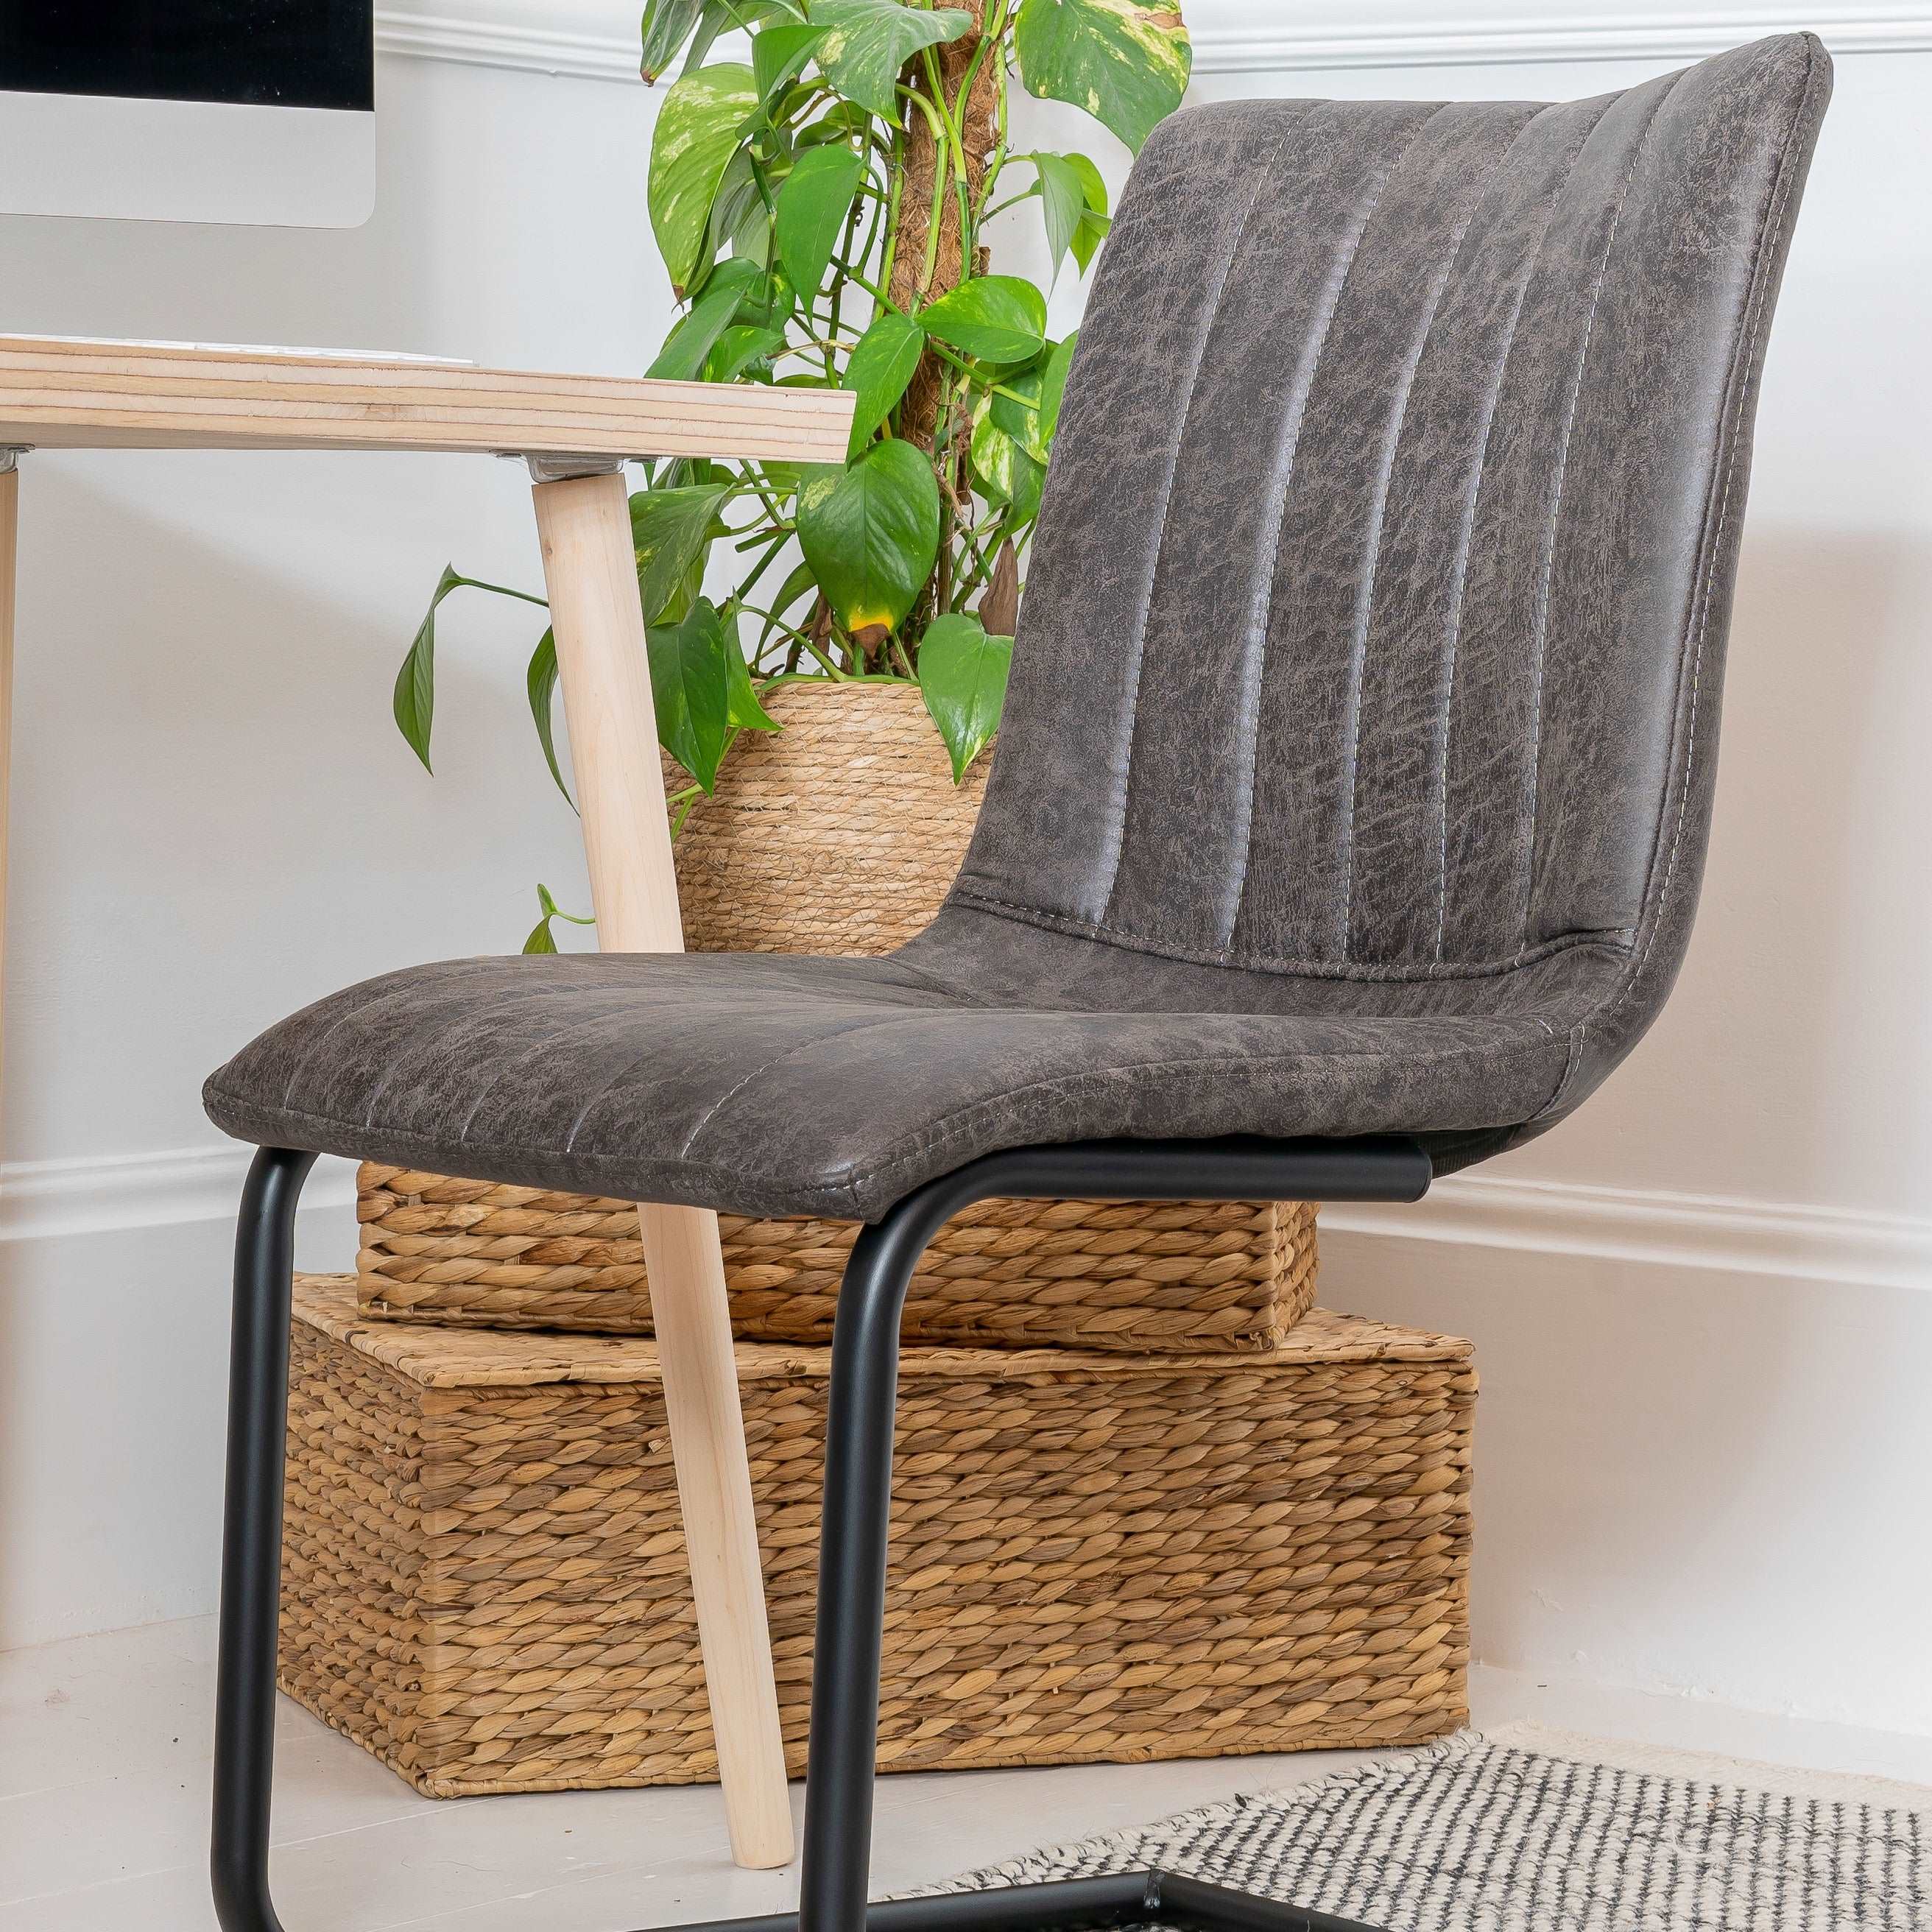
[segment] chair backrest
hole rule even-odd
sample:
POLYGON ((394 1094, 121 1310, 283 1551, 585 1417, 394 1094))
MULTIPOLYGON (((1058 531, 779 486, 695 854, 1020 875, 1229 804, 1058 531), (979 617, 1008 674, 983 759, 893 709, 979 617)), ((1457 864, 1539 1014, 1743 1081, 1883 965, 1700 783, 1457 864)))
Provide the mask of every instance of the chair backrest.
POLYGON ((1064 407, 1027 587, 1006 714, 982 817, 955 898, 1161 955, 1275 972, 1389 980, 1492 975, 1585 937, 1624 950, 1668 987, 1701 869, 1719 677, 1764 327, 1830 78, 1815 38, 1766 40, 1622 93, 1571 104, 1245 100, 1184 110, 1159 128, 1136 164, 1096 275, 1064 407))

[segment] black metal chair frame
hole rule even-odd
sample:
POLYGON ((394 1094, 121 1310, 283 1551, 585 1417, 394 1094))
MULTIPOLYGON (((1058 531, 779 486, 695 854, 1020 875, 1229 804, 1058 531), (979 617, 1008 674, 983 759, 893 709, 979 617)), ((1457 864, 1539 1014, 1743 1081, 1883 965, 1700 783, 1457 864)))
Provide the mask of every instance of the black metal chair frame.
MULTIPOLYGON (((992 1197, 1164 1201, 1259 1198, 1408 1202, 1420 1198, 1432 1178, 1430 1156, 1414 1139, 1392 1137, 1323 1141, 1243 1138, 1094 1142, 1017 1149, 986 1156, 924 1185, 860 1233, 842 1278, 833 1338, 800 1910, 711 1924, 688 1932, 1014 1932, 1162 1924, 1220 1932, 1372 1932, 1350 1922, 1159 1870, 867 1903, 901 1316, 916 1262, 945 1221, 969 1204, 992 1197)), ((212 1880, 223 1932, 280 1932, 268 1876, 295 1216, 314 1154, 264 1148, 252 1165, 239 1215, 235 1283, 214 1771, 212 1880)))

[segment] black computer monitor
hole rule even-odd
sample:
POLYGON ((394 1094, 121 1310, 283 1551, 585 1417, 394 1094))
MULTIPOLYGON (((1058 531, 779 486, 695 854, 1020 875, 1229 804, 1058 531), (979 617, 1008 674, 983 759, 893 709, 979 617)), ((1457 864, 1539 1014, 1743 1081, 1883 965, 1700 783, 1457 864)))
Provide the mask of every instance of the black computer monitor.
POLYGON ((366 220, 374 201, 374 0, 0 0, 0 212, 339 226, 366 220))

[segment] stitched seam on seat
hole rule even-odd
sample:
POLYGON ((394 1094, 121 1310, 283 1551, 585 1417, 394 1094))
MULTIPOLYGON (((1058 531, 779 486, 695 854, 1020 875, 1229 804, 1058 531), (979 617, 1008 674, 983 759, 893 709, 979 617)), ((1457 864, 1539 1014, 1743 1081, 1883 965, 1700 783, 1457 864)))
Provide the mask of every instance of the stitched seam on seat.
MULTIPOLYGON (((1694 758, 1702 662, 1733 486, 1742 463, 1743 416, 1750 399, 1770 302, 1763 267, 1781 244, 1791 194, 1800 172, 1792 164, 1817 76, 1817 42, 1814 36, 1807 46, 1807 70, 1768 211, 1760 229, 1748 304, 1748 335, 1726 431, 1730 442, 1715 527, 1700 561, 1698 616, 1692 656, 1686 743, 1679 784, 1678 814, 1650 926, 1621 992, 1600 1014, 1600 1024, 1607 1027, 1634 998, 1663 926, 1685 833, 1694 758)), ((1552 1112, 1564 1099, 1575 1072, 1580 1070, 1592 1019, 1588 1016, 1576 1025, 1572 1066, 1544 1112, 1552 1112)))
POLYGON ((620 1082, 628 1078, 661 1050, 661 1043, 654 1041, 627 1058, 620 1066, 613 1070, 580 1105, 562 1136, 562 1147, 566 1153, 573 1150, 577 1137, 592 1111, 608 1096, 620 1082))
MULTIPOLYGON (((602 1026, 629 1020, 635 1006, 635 992, 630 988, 614 986, 609 989, 614 1004, 608 1010, 578 1021, 548 1039, 530 1045, 496 1070, 472 1100, 458 1133, 458 1144, 465 1144, 478 1114, 503 1082, 531 1061, 542 1060, 602 1026)), ((372 1088, 368 1102, 370 1114, 400 1066, 400 1059, 372 1088)))
POLYGON ((707 1108, 691 1129, 680 1151, 680 1157, 686 1156, 719 1110, 764 1074, 788 1061, 826 1044, 857 1034, 932 1019, 933 1015, 923 1010, 916 1013, 896 1016, 890 1019, 866 1021, 824 1033, 770 1057, 749 1071, 707 1108))
POLYGON ((1607 102, 1595 121, 1583 133, 1568 166, 1552 190, 1533 247, 1526 260, 1487 394, 1478 458, 1462 520, 1454 566, 1455 594, 1446 639, 1446 675, 1438 734, 1440 750, 1437 788, 1438 878, 1438 921, 1432 958, 1442 960, 1446 939, 1448 807, 1449 751, 1460 643, 1474 529, 1495 422, 1529 290, 1540 263, 1554 218, 1588 142, 1612 104, 1607 102))
POLYGON ((1342 836, 1345 852, 1339 950, 1345 963, 1351 958, 1355 853, 1354 826, 1359 790, 1360 719, 1368 644, 1385 525, 1389 490, 1406 431, 1414 382, 1460 252, 1489 187, 1521 140, 1521 128, 1491 164, 1483 188, 1472 197, 1468 208, 1453 233, 1413 346, 1403 370, 1394 437, 1388 445, 1378 476, 1374 519, 1365 555, 1364 574, 1351 650, 1349 746, 1344 778, 1348 801, 1342 836))
POLYGON ((1132 678, 1126 722, 1126 733, 1118 803, 1110 832, 1106 894, 1102 902, 1103 918, 1111 910, 1123 856, 1138 722, 1138 703, 1145 661, 1146 634, 1165 542, 1167 515, 1175 475, 1189 423, 1198 377, 1243 238, 1268 177, 1287 143, 1288 130, 1284 128, 1264 160, 1257 165, 1250 190, 1240 218, 1233 225, 1228 249, 1219 270, 1188 370, 1183 400, 1161 487, 1159 505, 1154 521, 1154 555, 1145 595, 1139 601, 1138 620, 1133 646, 1132 678))
MULTIPOLYGON (((460 1130, 460 1138, 465 1140, 478 1114, 502 1082, 533 1058, 540 1058, 568 1045, 604 1022, 625 1019, 635 1012, 640 986, 634 984, 614 984, 607 989, 620 1003, 614 1010, 587 1019, 551 1039, 533 1044, 499 1071, 474 1101, 460 1130)), ((618 1082, 649 1058, 654 1048, 646 1048, 612 1073, 584 1103, 566 1132, 563 1145, 568 1151, 586 1116, 618 1082)), ((390 1076, 386 1076, 370 1102, 379 1097, 390 1076)))
MULTIPOLYGON (((338 1031, 393 995, 400 1000, 406 989, 389 980, 370 984, 363 988, 368 996, 334 1016, 317 1036, 305 1043, 284 1078, 284 1094, 292 1092, 306 1067, 338 1031)), ((482 963, 475 960, 452 963, 472 965, 482 963)))
MULTIPOLYGON (((394 1081, 403 1076, 407 1063, 400 1048, 389 1060, 365 1098, 372 1111, 394 1081)), ((526 987, 518 987, 513 993, 498 996, 501 1003, 514 1000, 518 1006, 542 1006, 556 996, 557 988, 534 981, 526 987)), ((474 1010, 466 1004, 455 1009, 458 1024, 476 1018, 474 1010)), ((614 986, 590 989, 615 999, 620 997, 620 989, 614 986)), ((485 1096, 479 1096, 466 1118, 462 1131, 466 1132, 468 1124, 485 1096)), ((494 1006, 488 1017, 500 1022, 502 1016, 503 1004, 494 1006)), ((435 1016, 439 1022, 448 1021, 451 1016, 446 1009, 435 1016)), ((418 1043, 412 1035, 424 1030, 419 1028, 412 1030, 412 1047, 418 1043)), ((582 989, 573 989, 573 997, 582 997, 582 989)), ((436 1043, 440 1051, 444 1037, 440 1036, 436 1043)), ((597 1017, 607 1019, 611 1016, 607 1011, 597 1017)), ((570 1031, 574 1034, 580 1027, 573 1027, 570 1031)))
POLYGON ((1306 370, 1292 400, 1286 435, 1280 440, 1270 483, 1270 538, 1265 567, 1258 573, 1251 608, 1240 703, 1244 752, 1236 807, 1241 855, 1232 904, 1216 929, 1220 944, 1231 947, 1239 926, 1251 859, 1262 698, 1267 668, 1272 608, 1283 532, 1306 412, 1335 318, 1365 232, 1392 182, 1419 140, 1447 107, 1439 107, 1421 122, 1376 180, 1344 246, 1331 263, 1329 279, 1311 352, 1300 358, 1306 370))
POLYGON ((963 884, 956 885, 951 898, 957 903, 992 916, 1094 940, 1121 950, 1225 970, 1370 983, 1448 981, 1496 976, 1573 948, 1594 946, 1610 950, 1630 950, 1636 935, 1634 927, 1580 932, 1555 936, 1506 958, 1481 961, 1437 962, 1350 962, 1221 952, 1171 944, 1100 923, 1006 900, 963 884))
POLYGON ((1556 465, 1555 490, 1546 522, 1532 633, 1535 666, 1528 732, 1530 767, 1522 813, 1524 850, 1522 865, 1522 935, 1527 944, 1534 890, 1536 824, 1538 810, 1542 704, 1546 662, 1550 601, 1575 421, 1594 337, 1594 326, 1629 192, 1662 114, 1693 70, 1685 69, 1653 106, 1633 150, 1631 160, 1620 189, 1592 290, 1556 465))

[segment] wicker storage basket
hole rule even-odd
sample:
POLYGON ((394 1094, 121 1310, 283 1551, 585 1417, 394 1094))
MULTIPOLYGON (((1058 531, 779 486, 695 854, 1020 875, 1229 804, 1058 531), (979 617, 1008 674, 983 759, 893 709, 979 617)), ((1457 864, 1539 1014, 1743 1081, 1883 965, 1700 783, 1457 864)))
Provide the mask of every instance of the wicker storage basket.
MULTIPOLYGON (((1016 1200, 987 1202, 946 1224, 926 1252, 912 1286, 904 1331, 909 1340, 1016 1346, 1061 1344, 1120 1350, 1262 1350, 1274 1346, 1312 1304, 1316 1284, 1315 1207, 1228 1202, 1162 1206, 1016 1200)), ((652 1324, 641 1244, 632 1204, 365 1164, 360 1172, 358 1294, 368 1315, 457 1324, 648 1335, 652 1324)), ((734 1330, 742 1340, 829 1342, 838 1287, 856 1225, 802 1218, 762 1220, 723 1215, 719 1222, 734 1330)))
MULTIPOLYGON (((1318 1312, 1265 1358, 913 1348, 903 1359, 880 1755, 885 1769, 1114 1761, 1414 1742, 1464 1721, 1470 1440, 1476 1383, 1468 1343, 1318 1312)), ((280 1676, 289 1693, 432 1796, 696 1781, 716 1774, 653 1344, 359 1322, 346 1277, 299 1278, 292 1380, 280 1676)), ((785 1734, 794 1772, 804 1764, 827 1353, 753 1344, 738 1358, 785 1734)))

